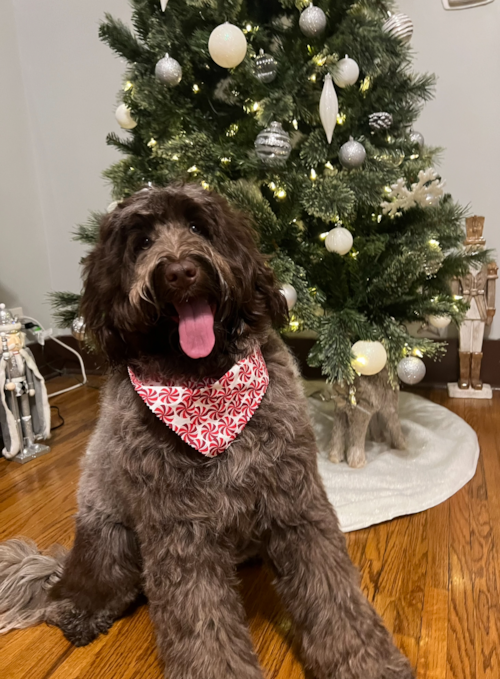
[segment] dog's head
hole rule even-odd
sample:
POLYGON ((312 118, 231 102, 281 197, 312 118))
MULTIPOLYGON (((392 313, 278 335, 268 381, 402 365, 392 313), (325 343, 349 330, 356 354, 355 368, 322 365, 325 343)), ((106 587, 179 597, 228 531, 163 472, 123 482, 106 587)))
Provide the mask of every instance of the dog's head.
POLYGON ((232 210, 224 198, 193 185, 173 185, 163 189, 146 189, 122 202, 102 222, 97 246, 85 261, 84 286, 81 309, 89 335, 111 364, 120 365, 140 356, 163 355, 184 363, 209 361, 216 354, 237 354, 243 341, 264 339, 272 325, 281 324, 286 316, 286 305, 271 270, 258 250, 253 230, 244 216, 232 210))

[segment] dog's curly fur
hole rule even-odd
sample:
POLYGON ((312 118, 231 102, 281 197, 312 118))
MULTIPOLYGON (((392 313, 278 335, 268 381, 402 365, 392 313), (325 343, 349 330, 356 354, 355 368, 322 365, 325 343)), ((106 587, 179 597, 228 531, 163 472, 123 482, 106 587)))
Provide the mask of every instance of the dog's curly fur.
POLYGON ((328 501, 318 473, 316 448, 296 365, 271 325, 281 323, 286 312, 283 298, 243 216, 232 211, 224 199, 192 185, 142 191, 119 205, 102 223, 98 245, 86 261, 82 310, 89 334, 113 367, 103 395, 100 419, 85 456, 79 490, 75 543, 65 562, 62 577, 51 589, 44 618, 62 629, 68 639, 79 646, 90 642, 126 610, 142 590, 146 593, 167 675, 179 679, 262 679, 237 590, 236 565, 246 556, 260 552, 274 571, 278 591, 294 619, 305 666, 316 679, 409 679, 412 675, 408 661, 396 648, 382 622, 361 591, 333 510, 328 501), (127 374, 127 365, 141 375, 159 374, 167 378, 219 377, 259 345, 270 374, 270 385, 259 409, 227 451, 213 460, 200 455, 157 419, 134 391, 127 374), (189 294, 206 298, 215 308, 216 346, 208 358, 192 360, 181 351, 173 304, 182 300, 166 281, 164 266, 179 259, 193 261, 200 274, 189 294))

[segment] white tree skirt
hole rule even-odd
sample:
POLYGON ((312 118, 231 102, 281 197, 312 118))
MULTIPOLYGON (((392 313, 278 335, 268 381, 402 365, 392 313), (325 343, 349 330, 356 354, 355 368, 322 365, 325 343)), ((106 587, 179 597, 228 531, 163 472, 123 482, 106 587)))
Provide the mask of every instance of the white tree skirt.
POLYGON ((349 468, 346 463, 335 464, 328 461, 328 444, 334 420, 328 406, 313 399, 309 399, 316 434, 320 451, 319 467, 329 498, 336 510, 343 531, 348 532, 386 521, 398 516, 416 513, 440 504, 458 491, 475 475, 480 450, 476 433, 467 423, 447 409, 419 396, 407 393, 400 393, 400 417, 408 445, 406 451, 391 450, 382 444, 367 441, 367 466, 361 470, 349 468))

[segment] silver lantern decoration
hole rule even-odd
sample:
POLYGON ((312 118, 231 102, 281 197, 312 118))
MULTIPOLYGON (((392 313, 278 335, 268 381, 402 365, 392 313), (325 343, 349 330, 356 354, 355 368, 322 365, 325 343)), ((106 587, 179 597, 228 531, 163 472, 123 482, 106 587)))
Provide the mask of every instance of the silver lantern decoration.
POLYGON ((406 44, 410 42, 413 35, 414 26, 412 20, 407 15, 400 13, 391 16, 383 25, 383 30, 393 37, 399 39, 402 43, 406 44))
POLYGON ((182 78, 182 68, 178 62, 167 54, 156 64, 155 75, 158 80, 167 86, 174 87, 178 85, 182 78))
POLYGON ((362 166, 366 159, 366 151, 364 147, 361 143, 356 141, 351 137, 349 141, 342 146, 339 153, 339 159, 342 165, 346 169, 356 169, 362 166))
POLYGON ((74 319, 71 326, 71 331, 74 338, 81 342, 85 341, 85 322, 83 317, 79 316, 74 319))
POLYGON ((279 122, 274 121, 264 130, 257 136, 255 143, 255 149, 258 156, 265 164, 272 167, 277 166, 284 165, 290 156, 292 149, 290 137, 279 122))
POLYGON ((257 79, 264 84, 268 84, 274 81, 277 75, 278 68, 278 64, 276 60, 273 56, 264 53, 264 50, 261 49, 258 57, 256 57, 254 67, 254 73, 257 79))
POLYGON ((299 22, 299 27, 304 35, 310 38, 316 38, 321 36, 326 29, 327 19, 325 14, 322 9, 316 7, 311 3, 301 14, 299 22))
POLYGON ((409 356, 404 358, 399 362, 397 371, 399 379, 404 383, 408 385, 414 385, 422 381, 426 373, 426 367, 423 361, 419 358, 415 356, 409 356))
POLYGON ((371 129, 375 131, 381 131, 389 129, 393 123, 393 117, 391 113, 385 112, 377 112, 369 115, 369 124, 371 129))

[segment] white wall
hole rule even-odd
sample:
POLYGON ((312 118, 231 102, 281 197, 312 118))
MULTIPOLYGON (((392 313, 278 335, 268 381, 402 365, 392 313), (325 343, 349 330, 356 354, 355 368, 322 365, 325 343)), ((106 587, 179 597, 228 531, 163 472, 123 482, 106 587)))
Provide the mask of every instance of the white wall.
POLYGON ((80 290, 79 261, 85 249, 72 240, 71 232, 76 224, 86 219, 89 209, 104 209, 109 203, 109 191, 100 174, 118 155, 104 143, 107 132, 119 129, 113 116, 124 66, 98 38, 98 24, 105 11, 124 19, 130 17, 127 0, 35 0, 1 0, 0 5, 0 81, 2 85, 0 116, 1 159, 0 168, 0 213, 2 237, 0 241, 0 300, 11 306, 19 306, 48 326, 51 322, 50 305, 45 297, 50 290, 80 290))
MULTIPOLYGON (((500 252, 500 211, 498 206, 500 183, 500 0, 488 5, 465 10, 445 11, 440 0, 399 0, 399 9, 413 18, 415 29, 412 45, 416 54, 415 69, 420 72, 434 72, 438 77, 436 96, 426 107, 416 127, 423 133, 427 143, 446 148, 439 168, 447 184, 447 188, 458 201, 470 207, 471 213, 486 216, 485 235, 488 245, 500 252)), ((500 338, 500 314, 499 310, 490 334, 492 338, 500 338)))
MULTIPOLYGON (((113 115, 124 66, 97 37, 98 24, 105 11, 128 21, 130 12, 127 0, 0 0, 0 81, 2 85, 0 116, 1 161, 0 166, 0 300, 12 306, 22 305, 26 312, 50 324, 50 307, 45 298, 49 290, 80 289, 78 261, 83 253, 82 246, 71 241, 71 231, 77 223, 85 219, 89 210, 106 208, 110 194, 99 174, 118 156, 105 143, 106 132, 118 128, 113 115)), ((446 13, 440 0, 400 0, 400 8, 414 19, 415 27, 414 44, 417 70, 435 72, 439 78, 436 99, 427 106, 417 126, 429 143, 447 148, 441 170, 453 195, 476 213, 487 216, 486 235, 490 246, 500 248, 497 199, 500 183, 500 39, 500 1, 474 9, 446 13)), ((491 336, 500 337, 500 313, 491 336)))

